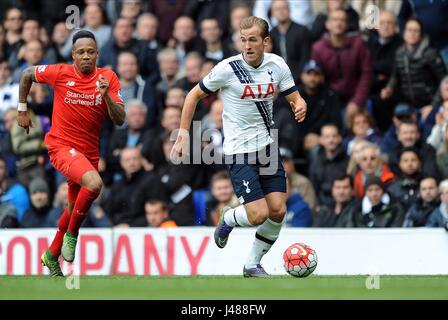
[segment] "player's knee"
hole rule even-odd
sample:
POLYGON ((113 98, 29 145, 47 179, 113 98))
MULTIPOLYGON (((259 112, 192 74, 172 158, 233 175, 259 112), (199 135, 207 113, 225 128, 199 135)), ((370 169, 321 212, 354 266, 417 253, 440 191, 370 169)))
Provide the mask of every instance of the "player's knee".
POLYGON ((270 210, 269 217, 270 219, 276 222, 282 222, 286 213, 286 205, 283 205, 278 208, 274 208, 270 210))
POLYGON ((90 190, 97 193, 100 193, 103 186, 103 183, 100 177, 98 177, 98 178, 91 181, 86 187, 90 190))
POLYGON ((98 173, 90 171, 86 173, 85 173, 82 179, 82 186, 94 192, 100 193, 103 186, 103 183, 101 178, 98 173))

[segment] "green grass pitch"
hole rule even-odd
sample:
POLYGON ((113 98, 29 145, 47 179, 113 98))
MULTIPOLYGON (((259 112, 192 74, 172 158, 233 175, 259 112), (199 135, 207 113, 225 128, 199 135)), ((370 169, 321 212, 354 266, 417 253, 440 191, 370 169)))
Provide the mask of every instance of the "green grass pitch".
POLYGON ((151 299, 166 300, 199 299, 203 300, 216 299, 255 299, 284 299, 288 300, 293 299, 448 299, 448 276, 379 276, 379 289, 366 289, 366 276, 311 276, 306 278, 293 278, 289 276, 274 276, 268 279, 243 278, 242 276, 95 276, 80 277, 79 282, 80 290, 68 290, 66 286, 66 278, 54 279, 43 276, 0 276, 0 299, 151 299))

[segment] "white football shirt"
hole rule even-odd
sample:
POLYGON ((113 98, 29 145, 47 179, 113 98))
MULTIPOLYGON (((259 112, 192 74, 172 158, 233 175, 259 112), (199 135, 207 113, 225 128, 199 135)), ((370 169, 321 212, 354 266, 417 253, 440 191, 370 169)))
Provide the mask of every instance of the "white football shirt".
POLYGON ((223 101, 223 127, 224 141, 223 150, 226 155, 254 152, 258 151, 273 141, 269 134, 273 124, 273 101, 276 94, 287 95, 297 90, 290 69, 282 57, 271 53, 264 53, 263 61, 256 69, 245 62, 242 53, 226 59, 217 64, 205 78, 201 80, 199 84, 202 90, 209 94, 221 89, 221 97, 223 101))

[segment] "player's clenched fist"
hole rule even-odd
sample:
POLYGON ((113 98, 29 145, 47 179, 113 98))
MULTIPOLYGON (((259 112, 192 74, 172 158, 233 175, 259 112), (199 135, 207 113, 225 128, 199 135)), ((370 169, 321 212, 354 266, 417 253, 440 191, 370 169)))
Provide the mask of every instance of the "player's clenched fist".
POLYGON ((299 100, 289 102, 294 113, 295 120, 299 122, 302 122, 305 118, 307 110, 307 105, 305 101, 301 98, 297 99, 299 100))
POLYGON ((99 81, 98 85, 99 87, 99 91, 103 97, 107 94, 109 86, 109 82, 104 76, 100 74, 99 77, 99 81))
POLYGON ((28 111, 18 111, 18 118, 17 116, 18 125, 26 130, 27 134, 29 133, 29 129, 30 127, 33 128, 33 124, 30 117, 28 113, 28 111))

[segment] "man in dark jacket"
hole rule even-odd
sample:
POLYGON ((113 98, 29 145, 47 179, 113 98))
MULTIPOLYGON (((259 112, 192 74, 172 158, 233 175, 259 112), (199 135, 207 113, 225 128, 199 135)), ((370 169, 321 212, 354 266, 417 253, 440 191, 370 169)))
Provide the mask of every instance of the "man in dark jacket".
POLYGON ((310 179, 314 187, 318 200, 319 205, 330 204, 333 202, 332 194, 332 186, 334 178, 336 175, 346 171, 349 159, 342 146, 342 138, 336 125, 329 124, 323 126, 321 130, 320 144, 317 148, 316 154, 312 156, 310 170, 310 179))
POLYGON ((412 122, 417 123, 417 113, 416 109, 411 106, 407 104, 398 104, 394 109, 394 114, 392 120, 392 124, 389 128, 384 135, 383 139, 380 144, 381 152, 388 154, 392 152, 395 148, 399 146, 399 142, 397 136, 398 128, 402 122, 412 122))
POLYGON ((282 56, 289 66, 294 79, 297 79, 299 74, 310 55, 310 42, 308 29, 304 26, 291 21, 289 5, 287 1, 272 1, 271 14, 278 22, 277 26, 272 29, 271 34, 273 45, 273 53, 282 56))
POLYGON ((396 31, 396 18, 394 14, 388 11, 384 11, 380 14, 379 27, 378 32, 374 29, 370 30, 367 43, 371 56, 374 75, 370 96, 373 106, 373 115, 376 121, 378 128, 383 132, 387 130, 391 123, 393 109, 395 102, 394 98, 383 100, 380 97, 380 92, 386 85, 390 78, 394 64, 395 51, 402 45, 402 40, 400 36, 396 31))
POLYGON ((7 177, 8 168, 7 163, 5 158, 0 154, 0 203, 9 203, 17 209, 17 219, 19 223, 21 222, 24 214, 30 207, 29 198, 27 191, 24 186, 17 182, 7 177))
POLYGON ((448 232, 448 180, 444 180, 439 184, 439 189, 441 201, 440 205, 432 212, 427 221, 426 224, 427 227, 444 227, 448 232))
POLYGON ((120 156, 120 164, 124 172, 124 176, 123 179, 116 182, 112 185, 109 195, 104 203, 104 210, 111 220, 113 225, 118 226, 129 226, 135 219, 133 208, 135 200, 135 194, 137 189, 141 188, 146 177, 146 174, 142 167, 142 161, 139 149, 134 147, 122 149, 120 156))
POLYGON ((355 202, 353 195, 353 184, 351 176, 345 173, 341 173, 334 177, 332 188, 333 203, 329 205, 324 205, 320 206, 316 214, 313 218, 313 227, 334 227, 339 228, 344 227, 348 224, 349 213, 355 202))
POLYGON ((307 104, 308 109, 306 118, 299 127, 302 136, 304 136, 306 150, 312 148, 317 142, 322 126, 329 123, 337 125, 341 130, 342 128, 341 107, 338 95, 332 90, 325 86, 323 75, 321 68, 314 60, 310 60, 305 65, 302 71, 301 76, 302 84, 299 88, 299 92, 307 104))
POLYGON ((14 206, 9 203, 0 203, 0 229, 3 228, 18 228, 19 224, 17 218, 17 210, 14 206))
POLYGON ((340 96, 348 116, 363 107, 370 91, 373 73, 372 68, 370 53, 363 39, 358 34, 346 34, 347 26, 347 13, 343 10, 339 9, 331 12, 326 23, 328 31, 322 38, 313 45, 311 57, 322 67, 326 82, 340 96))
POLYGON ((25 213, 22 220, 20 226, 24 228, 36 228, 53 227, 52 223, 51 223, 49 214, 52 208, 50 201, 49 187, 47 182, 43 178, 37 177, 30 182, 29 189, 31 201, 31 207, 25 213))
POLYGON ((230 44, 227 38, 223 38, 223 32, 220 28, 218 19, 211 17, 202 20, 200 27, 200 39, 198 42, 196 50, 203 57, 206 59, 211 60, 217 63, 233 55, 233 53, 230 49, 230 44))
POLYGON ((155 56, 151 55, 151 51, 147 50, 145 42, 133 38, 134 27, 129 19, 123 17, 119 17, 116 22, 113 31, 113 35, 110 39, 100 50, 101 54, 98 63, 99 66, 103 67, 109 65, 115 70, 117 66, 119 53, 126 51, 132 51, 138 58, 140 72, 147 80, 150 84, 155 85, 159 79, 159 73, 158 64, 155 56))
POLYGON ((420 140, 420 135, 417 124, 413 122, 402 122, 398 129, 397 135, 399 144, 392 152, 388 154, 389 158, 389 167, 395 175, 399 175, 400 171, 398 165, 399 155, 402 150, 407 147, 412 147, 416 148, 422 161, 422 174, 425 176, 438 176, 438 172, 436 160, 436 151, 432 146, 420 140))
MULTIPOLYGON (((194 225, 193 190, 199 187, 200 180, 202 181, 200 173, 201 171, 200 165, 190 164, 175 164, 170 161, 170 152, 174 144, 170 137, 170 132, 166 132, 161 142, 162 155, 164 156, 163 161, 155 165, 154 172, 135 194, 136 201, 134 206, 132 207, 136 217, 144 216, 144 204, 146 200, 156 198, 161 199, 167 202, 170 209, 170 215, 177 225, 182 226, 194 225), (148 186, 154 186, 149 189, 148 186)), ((146 220, 138 218, 133 222, 132 226, 139 226, 146 225, 146 220)))
POLYGON ((417 149, 413 147, 406 147, 401 150, 399 156, 398 168, 399 168, 398 178, 387 188, 388 193, 396 200, 401 203, 405 211, 407 211, 413 203, 417 200, 419 183, 421 176, 421 160, 417 149))
POLYGON ((176 18, 182 15, 187 4, 188 0, 165 1, 153 0, 147 0, 147 8, 148 12, 152 13, 158 18, 160 26, 164 26, 158 29, 158 37, 164 47, 172 35, 174 24, 176 18))
POLYGON ((439 98, 436 93, 440 83, 446 72, 445 65, 438 51, 430 46, 429 38, 424 35, 419 20, 411 19, 406 24, 404 31, 404 38, 405 42, 396 52, 394 62, 394 68, 390 79, 387 85, 381 92, 382 99, 390 98, 394 93, 398 99, 403 102, 408 103, 420 109, 436 103, 439 98))
POLYGON ((136 99, 144 102, 147 108, 146 117, 147 115, 146 124, 147 128, 152 128, 156 126, 158 118, 160 117, 159 110, 157 105, 156 92, 154 85, 153 85, 142 77, 139 73, 138 57, 132 52, 128 51, 120 52, 117 59, 117 74, 120 80, 121 88, 121 94, 127 110, 129 101, 136 99))
POLYGON ((126 116, 127 128, 122 128, 115 130, 111 138, 110 139, 106 162, 106 170, 104 174, 107 178, 104 183, 108 185, 115 181, 119 180, 121 175, 120 156, 121 151, 126 147, 137 147, 143 145, 146 129, 146 116, 147 110, 145 105, 140 100, 131 100, 127 107, 126 116))
POLYGON ((440 204, 437 182, 436 178, 432 177, 423 178, 420 182, 419 197, 413 205, 409 209, 406 214, 404 222, 402 227, 421 227, 425 226, 428 219, 431 214, 440 204))
POLYGON ((277 129, 278 137, 279 147, 288 149, 292 151, 294 158, 300 158, 304 157, 303 142, 304 140, 303 131, 291 115, 291 108, 287 100, 283 97, 279 96, 274 102, 273 108, 273 112, 274 128, 277 129))
POLYGON ((360 202, 351 211, 347 227, 376 228, 393 227, 391 228, 401 227, 404 219, 404 211, 400 203, 395 201, 385 191, 384 185, 380 178, 375 176, 370 176, 366 178, 365 186, 366 194, 360 202))
MULTIPOLYGON (((326 4, 327 10, 330 13, 335 10, 342 9, 346 11, 348 19, 348 32, 359 31, 359 15, 355 9, 351 6, 347 0, 340 0, 336 1, 332 0, 326 0, 326 4)), ((312 43, 320 39, 322 35, 326 32, 326 28, 325 24, 328 18, 328 15, 324 13, 319 13, 316 17, 311 27, 310 34, 312 43)))
POLYGON ((161 122, 161 128, 156 128, 146 131, 143 137, 143 143, 141 153, 146 160, 154 166, 156 170, 159 165, 166 162, 162 147, 164 136, 168 134, 174 130, 178 129, 180 125, 181 110, 176 107, 166 107, 163 111, 161 122))

